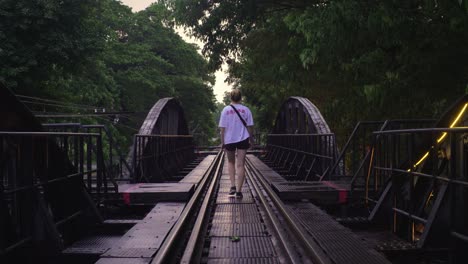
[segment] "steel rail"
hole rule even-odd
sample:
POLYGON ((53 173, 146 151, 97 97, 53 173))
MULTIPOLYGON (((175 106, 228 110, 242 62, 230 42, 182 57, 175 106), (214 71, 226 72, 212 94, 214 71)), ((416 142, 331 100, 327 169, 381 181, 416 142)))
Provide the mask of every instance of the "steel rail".
POLYGON ((261 174, 254 167, 250 160, 247 157, 246 164, 250 169, 251 173, 250 175, 254 178, 259 181, 265 191, 272 201, 292 232, 299 241, 306 254, 308 255, 314 264, 322 264, 329 263, 332 262, 326 259, 320 254, 315 245, 311 244, 311 242, 303 235, 308 232, 298 224, 298 220, 294 218, 286 208, 284 204, 276 194, 265 180, 261 174))
POLYGON ((197 256, 194 254, 202 238, 201 234, 204 229, 207 220, 209 216, 209 205, 215 192, 215 188, 221 174, 222 167, 224 156, 224 151, 218 163, 216 170, 206 195, 205 196, 199 212, 197 219, 191 232, 191 235, 186 245, 184 253, 180 262, 178 263, 196 263, 197 261, 193 259, 197 256))
POLYGON ((298 256, 298 252, 294 250, 294 246, 287 237, 287 235, 283 227, 274 213, 267 200, 265 196, 262 195, 262 190, 261 192, 260 187, 256 181, 257 181, 250 170, 246 169, 246 175, 251 179, 250 182, 256 193, 257 193, 269 219, 274 228, 275 232, 279 238, 281 245, 283 249, 287 254, 289 258, 289 263, 299 263, 301 262, 298 256))
POLYGON ((188 203, 185 207, 180 216, 177 222, 168 235, 151 262, 151 264, 166 263, 170 263, 170 257, 174 258, 169 254, 176 248, 176 243, 182 234, 183 230, 186 225, 191 220, 190 217, 192 213, 196 206, 197 201, 202 197, 203 191, 207 184, 215 166, 219 163, 224 152, 219 151, 217 155, 207 170, 204 174, 203 179, 188 203))

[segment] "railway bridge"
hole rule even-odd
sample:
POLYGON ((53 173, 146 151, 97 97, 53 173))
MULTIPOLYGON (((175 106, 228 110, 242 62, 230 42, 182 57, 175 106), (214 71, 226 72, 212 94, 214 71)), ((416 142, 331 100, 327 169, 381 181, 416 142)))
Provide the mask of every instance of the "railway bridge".
POLYGON ((122 152, 115 143, 107 126, 75 123, 44 124, 6 88, 0 89, 0 263, 95 263, 99 264, 160 263, 466 263, 468 244, 468 127, 468 97, 459 98, 438 120, 392 120, 359 122, 343 146, 338 145, 334 134, 317 108, 305 97, 289 97, 279 109, 274 127, 247 154, 247 181, 243 189, 244 197, 240 199, 227 197, 230 185, 224 153, 216 148, 200 148, 189 133, 182 106, 175 98, 162 98, 150 110, 128 153, 122 152))

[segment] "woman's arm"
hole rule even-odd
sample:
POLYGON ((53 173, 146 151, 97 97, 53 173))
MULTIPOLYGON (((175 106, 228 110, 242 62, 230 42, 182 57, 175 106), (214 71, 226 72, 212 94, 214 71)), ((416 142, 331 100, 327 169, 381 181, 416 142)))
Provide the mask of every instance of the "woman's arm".
POLYGON ((247 126, 247 128, 249 135, 249 141, 252 146, 253 146, 254 142, 253 126, 247 126))
POLYGON ((225 129, 224 127, 220 127, 220 137, 221 147, 225 146, 224 145, 224 139, 225 129))

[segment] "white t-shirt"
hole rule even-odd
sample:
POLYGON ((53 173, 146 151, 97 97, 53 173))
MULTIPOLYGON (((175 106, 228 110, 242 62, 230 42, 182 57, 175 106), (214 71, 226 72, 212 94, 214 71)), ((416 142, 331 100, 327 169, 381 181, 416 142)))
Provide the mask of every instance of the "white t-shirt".
MULTIPOLYGON (((224 139, 224 144, 229 144, 239 142, 244 140, 248 138, 249 136, 248 130, 246 128, 235 111, 229 104, 222 110, 219 123, 219 127, 225 128, 224 139)), ((252 114, 248 107, 240 104, 234 104, 233 106, 235 107, 248 126, 253 126, 253 121, 252 114)))

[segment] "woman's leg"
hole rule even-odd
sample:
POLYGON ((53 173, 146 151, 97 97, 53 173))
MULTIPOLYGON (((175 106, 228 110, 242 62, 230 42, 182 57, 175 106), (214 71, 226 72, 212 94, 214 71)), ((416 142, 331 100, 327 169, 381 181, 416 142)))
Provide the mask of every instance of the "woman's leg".
POLYGON ((236 186, 235 181, 235 175, 236 171, 235 164, 235 150, 233 151, 229 151, 227 150, 225 151, 228 159, 228 172, 231 184, 231 187, 236 186))
POLYGON ((236 187, 237 187, 237 192, 241 192, 245 177, 245 159, 247 151, 246 149, 238 149, 237 152, 237 169, 238 175, 236 187))

